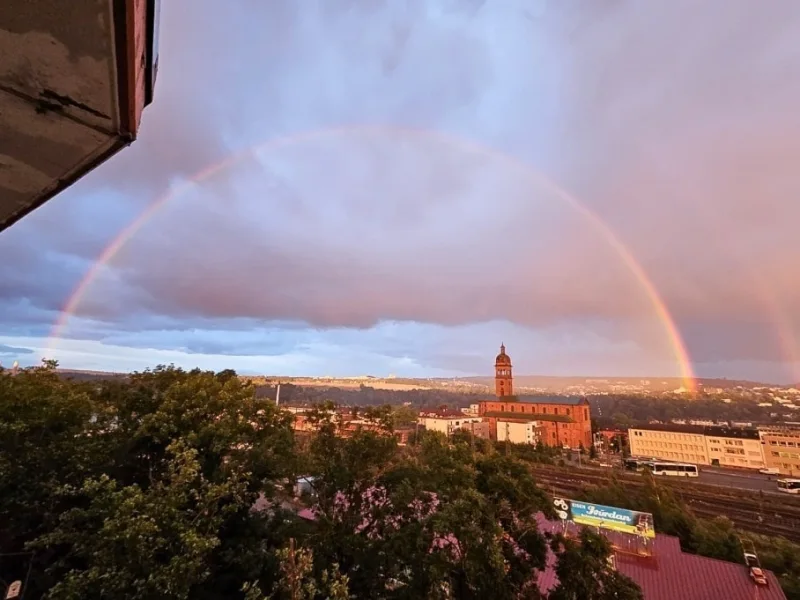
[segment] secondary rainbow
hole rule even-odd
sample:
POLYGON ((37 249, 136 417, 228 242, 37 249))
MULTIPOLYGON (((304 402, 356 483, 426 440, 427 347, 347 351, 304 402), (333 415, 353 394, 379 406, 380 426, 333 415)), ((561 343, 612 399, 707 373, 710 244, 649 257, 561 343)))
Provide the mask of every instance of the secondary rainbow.
POLYGON ((241 151, 218 163, 210 165, 193 175, 186 181, 173 187, 153 202, 116 237, 103 251, 73 291, 53 327, 46 347, 52 350, 63 334, 69 319, 78 308, 90 285, 104 265, 108 264, 123 247, 166 205, 196 184, 201 183, 255 153, 270 151, 324 137, 350 134, 371 135, 395 135, 426 139, 434 139, 471 153, 500 159, 511 165, 529 180, 546 189, 575 210, 590 222, 615 251, 636 279, 650 301, 668 337, 677 361, 684 387, 695 390, 695 379, 690 359, 682 338, 671 315, 653 283, 625 245, 596 214, 579 201, 543 175, 517 158, 494 149, 488 149, 471 141, 437 131, 382 125, 355 125, 314 130, 277 138, 241 151))

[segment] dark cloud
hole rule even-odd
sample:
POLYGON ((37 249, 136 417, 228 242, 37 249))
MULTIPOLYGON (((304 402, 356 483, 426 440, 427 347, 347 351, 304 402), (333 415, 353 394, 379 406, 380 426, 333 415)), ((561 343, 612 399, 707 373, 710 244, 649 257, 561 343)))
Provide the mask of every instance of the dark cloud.
POLYGON ((0 344, 0 356, 13 356, 23 354, 33 354, 33 350, 26 348, 14 347, 0 344))

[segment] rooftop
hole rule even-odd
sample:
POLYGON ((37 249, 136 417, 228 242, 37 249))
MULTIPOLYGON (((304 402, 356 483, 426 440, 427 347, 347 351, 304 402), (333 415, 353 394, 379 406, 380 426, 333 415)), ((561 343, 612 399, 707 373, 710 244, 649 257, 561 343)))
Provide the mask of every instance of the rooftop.
POLYGON ((157 64, 158 5, 156 0, 117 2, 102 0, 75 2, 57 2, 53 0, 4 0, 0 5, 0 188, 0 232, 44 203, 136 139, 143 110, 152 100, 157 64))
MULTIPOLYGON (((678 538, 658 533, 651 544, 652 556, 647 557, 639 556, 621 550, 615 553, 617 571, 631 578, 640 586, 645 600, 754 600, 787 600, 775 575, 770 571, 764 570, 768 586, 757 586, 750 578, 748 570, 744 565, 685 553, 681 550, 678 538)), ((548 550, 548 566, 539 576, 539 588, 546 592, 557 584, 554 556, 548 550)), ((603 532, 619 548, 625 548, 635 541, 633 537, 611 532, 603 532)), ((540 531, 556 533, 562 531, 562 523, 549 521, 540 515, 538 519, 540 531)), ((568 532, 577 533, 577 526, 569 525, 568 532)))
POLYGON ((575 406, 584 404, 588 405, 588 402, 584 397, 578 396, 542 395, 508 395, 510 396, 484 398, 483 401, 492 402, 516 402, 530 404, 545 404, 558 405, 575 406))
POLYGON ((672 424, 650 424, 630 428, 638 430, 683 433, 720 437, 759 440, 759 433, 757 429, 749 428, 738 428, 718 426, 690 425, 672 424))
POLYGON ((572 418, 566 415, 543 414, 527 413, 506 412, 500 411, 488 411, 484 416, 491 418, 495 418, 513 421, 544 421, 570 423, 574 421, 572 418))
POLYGON ((460 411, 453 409, 436 409, 432 410, 428 409, 419 411, 419 418, 436 418, 457 419, 474 418, 474 415, 468 415, 460 411))

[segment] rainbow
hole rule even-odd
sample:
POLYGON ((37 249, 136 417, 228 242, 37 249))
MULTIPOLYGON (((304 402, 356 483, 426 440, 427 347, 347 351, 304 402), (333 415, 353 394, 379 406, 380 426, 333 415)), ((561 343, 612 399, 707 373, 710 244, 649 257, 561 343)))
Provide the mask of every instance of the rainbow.
POLYGON ((357 125, 330 128, 299 133, 278 138, 253 146, 234 154, 222 161, 208 166, 196 173, 180 184, 173 187, 153 202, 119 234, 103 251, 72 292, 51 331, 46 348, 52 350, 55 344, 63 335, 70 317, 76 312, 92 282, 104 266, 108 264, 133 237, 167 204, 194 186, 205 181, 251 155, 268 151, 273 151, 323 137, 351 134, 374 135, 384 135, 389 134, 417 138, 434 139, 480 156, 503 160, 507 164, 512 165, 530 181, 547 190, 584 217, 608 243, 636 279, 651 303, 666 333, 678 364, 684 387, 690 390, 695 390, 695 379, 690 358, 680 333, 668 309, 651 280, 626 246, 598 216, 583 204, 554 183, 522 161, 498 150, 485 148, 471 141, 436 131, 381 125, 357 125))

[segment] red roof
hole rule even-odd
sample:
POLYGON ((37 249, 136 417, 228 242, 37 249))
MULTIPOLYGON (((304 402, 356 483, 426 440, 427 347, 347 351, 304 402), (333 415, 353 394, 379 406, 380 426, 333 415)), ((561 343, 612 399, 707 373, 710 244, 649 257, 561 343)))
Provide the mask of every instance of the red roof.
MULTIPOLYGON (((615 553, 617 570, 635 581, 640 587, 646 600, 787 600, 775 575, 771 571, 763 570, 769 585, 756 585, 749 576, 748 569, 744 565, 685 553, 681 550, 678 538, 658 533, 650 546, 652 556, 639 556, 620 551, 615 553)), ((554 570, 555 558, 549 551, 547 568, 539 574, 539 589, 546 593, 557 584, 558 580, 554 570)), ((603 532, 618 547, 635 549, 639 543, 634 537, 612 532, 603 532)), ((539 524, 541 531, 560 532, 563 528, 561 522, 550 522, 540 515, 539 524)), ((568 531, 578 531, 571 523, 568 531)))

